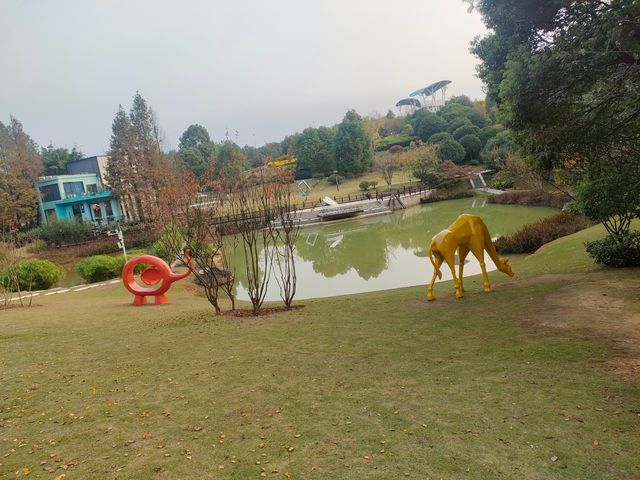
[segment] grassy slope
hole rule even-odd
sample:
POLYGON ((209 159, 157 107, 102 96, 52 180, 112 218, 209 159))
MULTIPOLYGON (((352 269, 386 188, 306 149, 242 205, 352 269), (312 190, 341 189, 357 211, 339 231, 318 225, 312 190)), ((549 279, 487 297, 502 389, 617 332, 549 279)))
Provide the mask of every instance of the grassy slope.
MULTIPOLYGON (((627 479, 639 478, 640 384, 612 377, 603 365, 610 349, 606 343, 566 334, 535 333, 522 329, 520 319, 560 286, 560 280, 524 285, 504 285, 489 296, 478 292, 478 279, 469 279, 465 301, 454 301, 450 284, 438 284, 438 302, 424 302, 424 288, 412 288, 308 302, 302 311, 253 319, 212 318, 207 302, 179 287, 170 292, 171 305, 135 309, 129 306, 130 296, 119 286, 38 298, 38 308, 0 312, 0 368, 4 384, 0 396, 0 478, 15 478, 14 472, 30 467, 30 478, 50 478, 65 472, 66 478, 332 478, 349 479, 428 478, 627 479)), ((582 269, 587 263, 581 246, 584 238, 599 234, 592 229, 555 242, 531 257, 516 262, 516 271, 526 275, 582 269)))

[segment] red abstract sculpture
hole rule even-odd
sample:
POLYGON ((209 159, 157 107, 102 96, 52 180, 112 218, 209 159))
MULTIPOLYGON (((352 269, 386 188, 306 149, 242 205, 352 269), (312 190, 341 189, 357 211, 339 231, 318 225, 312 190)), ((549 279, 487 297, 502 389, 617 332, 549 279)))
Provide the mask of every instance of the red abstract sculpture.
MULTIPOLYGON (((169 265, 163 260, 157 257, 149 255, 143 255, 130 259, 124 266, 122 272, 122 277, 124 285, 130 292, 134 294, 134 306, 140 306, 147 303, 147 296, 155 296, 154 304, 164 304, 169 303, 165 294, 168 290, 173 282, 184 278, 190 274, 190 270, 183 274, 176 274, 172 272, 169 265), (134 274, 135 267, 140 264, 152 265, 147 268, 141 273, 140 278, 143 283, 151 286, 163 282, 155 288, 145 288, 141 286, 136 282, 134 274)), ((192 264, 188 249, 184 255, 191 270, 192 264)))

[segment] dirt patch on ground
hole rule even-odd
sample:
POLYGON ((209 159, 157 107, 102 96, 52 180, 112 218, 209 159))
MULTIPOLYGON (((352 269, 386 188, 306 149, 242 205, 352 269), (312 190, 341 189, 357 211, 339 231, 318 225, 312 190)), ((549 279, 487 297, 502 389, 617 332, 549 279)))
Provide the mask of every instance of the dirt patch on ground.
POLYGON ((292 311, 304 308, 304 305, 293 305, 289 308, 284 306, 272 307, 262 307, 256 314, 252 310, 244 309, 240 309, 224 311, 222 313, 223 316, 244 317, 253 317, 266 316, 278 313, 292 311))
POLYGON ((640 269, 621 269, 582 274, 558 275, 546 275, 526 279, 503 282, 502 287, 529 285, 546 282, 553 282, 559 284, 557 289, 541 298, 536 298, 522 314, 522 320, 524 327, 531 330, 550 329, 576 332, 583 336, 609 341, 613 346, 613 354, 607 361, 608 366, 616 373, 630 379, 640 379, 640 269))

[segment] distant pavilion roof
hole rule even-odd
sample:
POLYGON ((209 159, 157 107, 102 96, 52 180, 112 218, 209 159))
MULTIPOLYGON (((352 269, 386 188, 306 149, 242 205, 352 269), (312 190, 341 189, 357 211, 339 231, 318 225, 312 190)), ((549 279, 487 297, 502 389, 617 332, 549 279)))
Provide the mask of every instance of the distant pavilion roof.
POLYGON ((404 106, 414 106, 418 108, 421 108, 421 104, 419 100, 415 98, 404 98, 397 102, 395 106, 397 107, 404 106))
POLYGON ((444 87, 445 87, 452 82, 448 80, 443 80, 434 83, 428 86, 413 92, 408 96, 413 97, 421 95, 429 96, 433 94, 444 87))

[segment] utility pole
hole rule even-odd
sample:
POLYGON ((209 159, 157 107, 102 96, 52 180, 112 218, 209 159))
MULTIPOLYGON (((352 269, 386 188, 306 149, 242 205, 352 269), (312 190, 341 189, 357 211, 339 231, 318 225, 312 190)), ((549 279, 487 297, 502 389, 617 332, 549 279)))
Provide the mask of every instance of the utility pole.
POLYGON ((120 227, 118 226, 115 231, 116 232, 107 232, 107 235, 111 236, 116 234, 118 239, 117 246, 122 249, 125 260, 125 262, 128 261, 127 253, 122 231, 120 227))

